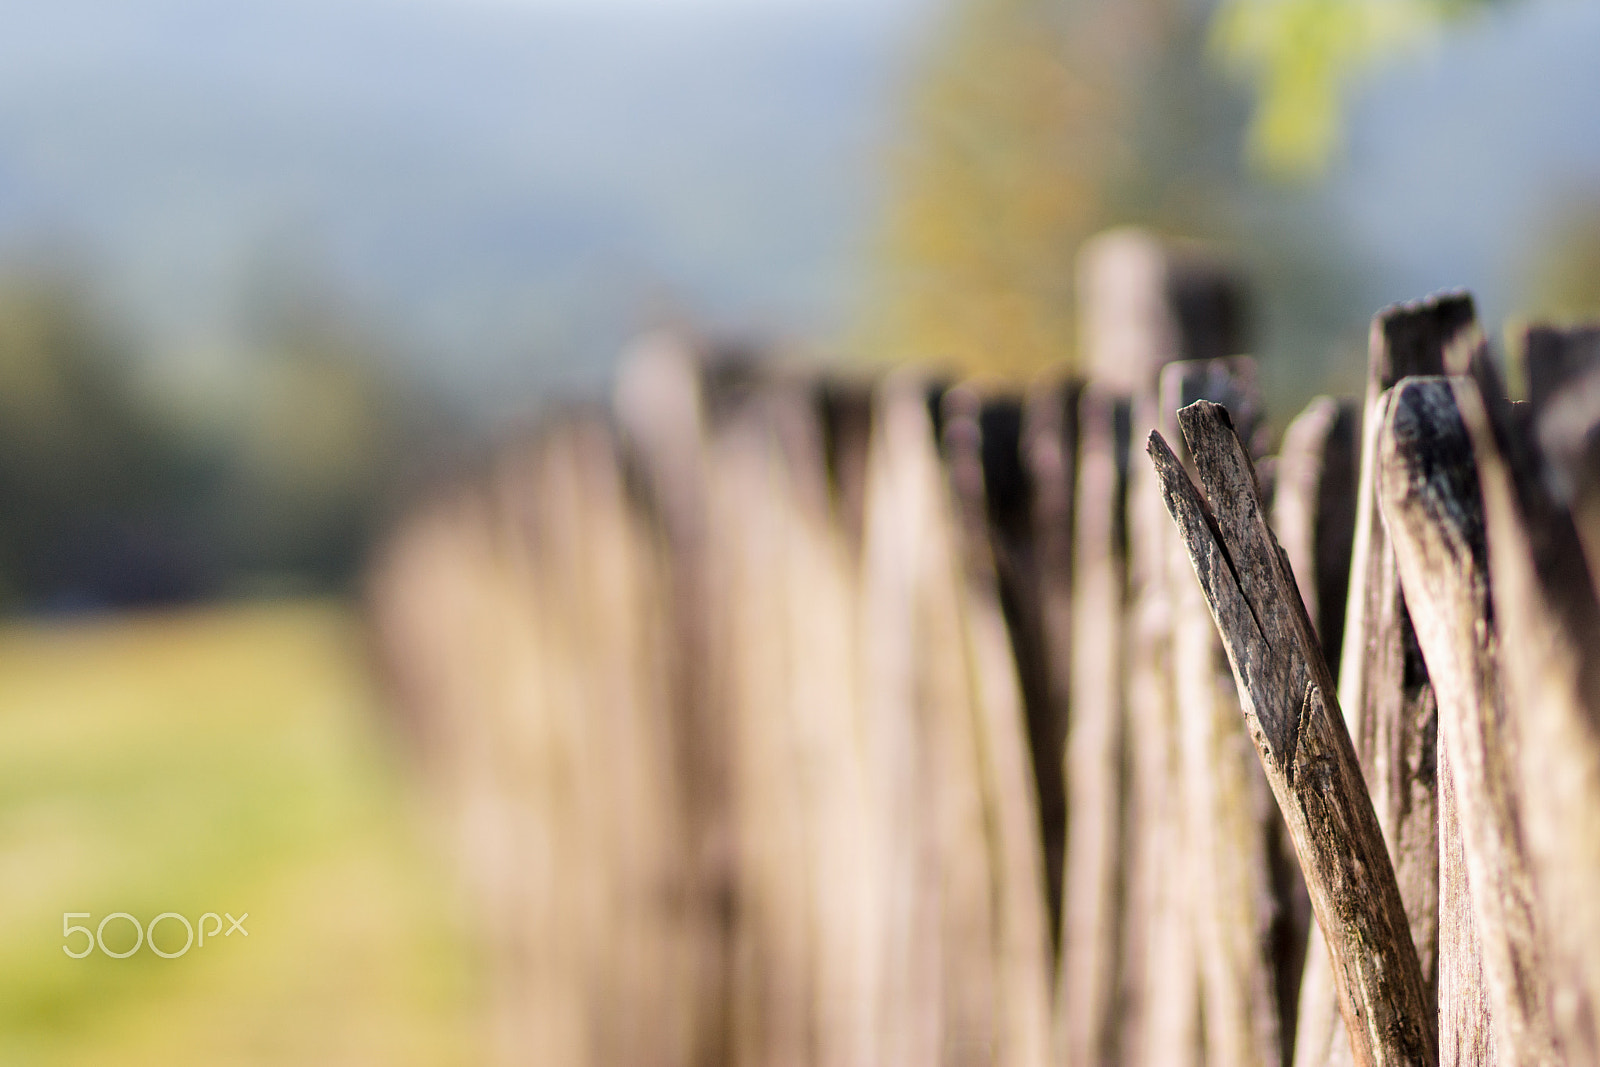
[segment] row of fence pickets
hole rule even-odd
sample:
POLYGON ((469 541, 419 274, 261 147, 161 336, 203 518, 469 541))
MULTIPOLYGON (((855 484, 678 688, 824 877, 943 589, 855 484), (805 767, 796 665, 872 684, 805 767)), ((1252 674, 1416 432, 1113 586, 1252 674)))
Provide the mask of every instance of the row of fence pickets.
POLYGON ((624 362, 611 409, 558 417, 426 499, 395 530, 370 570, 369 612, 387 678, 482 923, 496 1061, 532 1065, 1237 1065, 1600 1064, 1600 329, 1528 328, 1514 347, 1527 402, 1510 403, 1464 293, 1389 308, 1374 318, 1365 402, 1312 401, 1268 460, 1252 361, 1236 356, 1241 302, 1233 275, 1192 250, 1121 232, 1092 241, 1081 258, 1080 305, 1090 375, 1010 392, 993 383, 945 385, 903 370, 870 382, 822 378, 650 336, 624 362))

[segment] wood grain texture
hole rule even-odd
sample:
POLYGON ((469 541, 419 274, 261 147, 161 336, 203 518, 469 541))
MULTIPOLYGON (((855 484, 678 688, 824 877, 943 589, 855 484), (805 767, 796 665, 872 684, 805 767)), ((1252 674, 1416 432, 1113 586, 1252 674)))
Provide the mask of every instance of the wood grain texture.
MULTIPOLYGON (((1272 509, 1272 526, 1289 560, 1331 672, 1337 674, 1343 646, 1357 511, 1357 475, 1359 468, 1359 406, 1319 396, 1287 428, 1278 453, 1272 509)), ((1310 903, 1285 829, 1274 855, 1284 916, 1279 928, 1279 988, 1286 1050, 1293 1062, 1321 1066, 1332 1062, 1349 1063, 1350 1053, 1320 932, 1311 920, 1310 903)))
MULTIPOLYGON (((1375 495, 1375 447, 1387 391, 1404 376, 1444 374, 1445 351, 1476 324, 1473 303, 1466 293, 1442 293, 1424 300, 1391 306, 1374 317, 1369 338, 1369 367, 1363 413, 1355 523, 1339 673, 1339 699, 1393 859, 1429 996, 1435 987, 1438 891, 1436 707, 1425 664, 1418 649, 1375 495)), ((1307 950, 1294 1067, 1337 1067, 1350 1061, 1332 1000, 1333 987, 1320 931, 1314 930, 1307 950)))
POLYGON ((1206 495, 1204 499, 1158 433, 1149 444, 1168 511, 1180 529, 1238 683, 1247 725, 1293 838, 1306 878, 1315 914, 1329 949, 1345 1023, 1358 1064, 1434 1064, 1437 1059, 1435 1023, 1387 850, 1335 698, 1332 681, 1286 562, 1265 521, 1254 469, 1223 408, 1201 401, 1180 412, 1180 423, 1206 495))
POLYGON ((1497 1056, 1510 1064, 1547 1064, 1559 1062, 1548 1009, 1548 967, 1518 805, 1515 723, 1506 714, 1497 659, 1498 642, 1491 611, 1482 502, 1470 443, 1446 378, 1411 378, 1396 385, 1379 442, 1379 494, 1411 614, 1438 699, 1441 743, 1447 755, 1476 934, 1491 1011, 1482 1024, 1491 1023, 1497 1056))
MULTIPOLYGON (((1279 1004, 1277 939, 1283 907, 1278 899, 1270 854, 1281 818, 1274 805, 1266 778, 1243 727, 1240 703, 1223 647, 1177 531, 1162 523, 1167 534, 1175 724, 1180 805, 1178 825, 1188 845, 1189 867, 1186 888, 1203 982, 1204 1049, 1207 1062, 1278 1067, 1285 1053, 1279 1004)), ((1174 363, 1163 370, 1160 391, 1165 433, 1176 435, 1176 410, 1200 398, 1222 403, 1244 414, 1241 423, 1254 424, 1260 405, 1251 360, 1235 359, 1174 363)))
POLYGON ((1448 749, 1439 750, 1440 872, 1439 1038, 1441 1067, 1499 1064, 1490 1016, 1490 999, 1485 980, 1477 920, 1472 901, 1448 749))

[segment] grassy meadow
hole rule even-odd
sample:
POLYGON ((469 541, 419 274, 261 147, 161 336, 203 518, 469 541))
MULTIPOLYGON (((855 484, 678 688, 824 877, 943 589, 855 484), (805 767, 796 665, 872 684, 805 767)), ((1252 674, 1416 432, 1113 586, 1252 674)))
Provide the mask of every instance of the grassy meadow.
MULTIPOLYGON (((418 799, 406 788, 402 755, 384 730, 352 615, 332 602, 290 602, 65 623, 13 623, 0 630, 0 1065, 447 1065, 482 1061, 470 952, 442 865, 420 827, 418 799), (72 922, 94 927, 110 912, 128 912, 143 923, 170 911, 196 922, 205 912, 249 913, 244 934, 215 935, 172 960, 143 947, 126 958, 69 958, 63 951, 64 912, 90 912, 72 922)), ((122 952, 135 943, 131 923, 115 918, 102 931, 107 948, 122 952)), ((159 947, 176 953, 186 937, 181 923, 167 919, 155 931, 159 947)), ((64 942, 81 952, 84 934, 64 942)))

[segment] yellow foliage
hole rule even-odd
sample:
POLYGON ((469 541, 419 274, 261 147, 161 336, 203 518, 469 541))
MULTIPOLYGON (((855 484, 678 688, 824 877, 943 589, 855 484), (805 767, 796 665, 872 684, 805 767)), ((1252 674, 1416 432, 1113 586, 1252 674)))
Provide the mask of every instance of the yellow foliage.
POLYGON ((1471 5, 1463 0, 1224 0, 1213 22, 1213 45, 1226 67, 1255 82, 1258 100, 1248 133, 1247 149, 1251 160, 1267 172, 1285 176, 1313 176, 1324 171, 1340 143, 1344 83, 1383 60, 1431 40, 1448 17, 1471 5))
POLYGON ((964 371, 1026 374, 1069 358, 1073 345, 1071 305, 1073 249, 1098 223, 1100 179, 1116 150, 1107 118, 1115 97, 1102 70, 1070 64, 1060 6, 1048 0, 976 0, 959 6, 927 65, 927 75, 910 109, 909 139, 892 161, 892 193, 884 252, 886 284, 866 328, 866 348, 883 358, 931 361, 964 371))

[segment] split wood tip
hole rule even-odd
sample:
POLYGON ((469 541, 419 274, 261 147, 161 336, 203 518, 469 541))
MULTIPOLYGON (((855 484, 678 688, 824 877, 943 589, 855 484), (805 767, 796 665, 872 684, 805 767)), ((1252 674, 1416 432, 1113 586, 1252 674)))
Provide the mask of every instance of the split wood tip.
POLYGON ((1292 648, 1309 639, 1310 621, 1297 622, 1286 609, 1301 606, 1278 547, 1264 523, 1254 469, 1225 406, 1201 399, 1177 411, 1178 420, 1198 475, 1198 486, 1159 433, 1151 433, 1148 444, 1164 503, 1181 536, 1243 691, 1247 692, 1247 713, 1259 724, 1267 756, 1280 767, 1290 767, 1296 747, 1305 680, 1323 676, 1296 658, 1292 648), (1289 643, 1274 639, 1279 630, 1292 635, 1289 643))
POLYGON ((1203 524, 1220 551, 1223 541, 1215 517, 1205 497, 1195 484, 1189 473, 1159 430, 1152 430, 1148 436, 1146 450, 1154 465, 1162 498, 1169 515, 1186 535, 1198 534, 1198 526, 1203 524))

